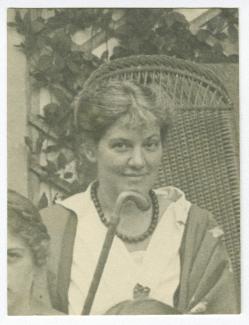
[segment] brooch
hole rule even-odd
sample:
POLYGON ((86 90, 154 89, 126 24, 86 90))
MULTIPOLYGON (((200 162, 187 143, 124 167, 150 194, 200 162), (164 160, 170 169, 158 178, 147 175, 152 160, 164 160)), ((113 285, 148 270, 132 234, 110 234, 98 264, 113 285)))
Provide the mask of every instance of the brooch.
POLYGON ((133 291, 133 299, 143 299, 148 298, 150 292, 150 288, 146 286, 140 285, 142 284, 137 283, 134 288, 133 291))

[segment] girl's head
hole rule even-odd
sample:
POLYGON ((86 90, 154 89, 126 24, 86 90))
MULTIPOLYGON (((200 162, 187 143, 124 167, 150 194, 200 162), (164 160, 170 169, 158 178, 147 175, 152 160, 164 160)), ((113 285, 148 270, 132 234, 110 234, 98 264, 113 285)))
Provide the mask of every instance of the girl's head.
POLYGON ((148 298, 146 299, 140 299, 130 300, 124 301, 110 308, 105 314, 108 315, 163 315, 180 314, 180 312, 173 307, 166 304, 160 301, 153 299, 148 298))
POLYGON ((23 196, 14 191, 10 190, 8 192, 8 249, 7 253, 8 261, 8 300, 9 314, 14 313, 13 310, 18 308, 18 304, 24 304, 30 299, 32 286, 35 275, 37 274, 46 263, 48 253, 49 237, 47 230, 41 219, 40 214, 30 201, 23 196))

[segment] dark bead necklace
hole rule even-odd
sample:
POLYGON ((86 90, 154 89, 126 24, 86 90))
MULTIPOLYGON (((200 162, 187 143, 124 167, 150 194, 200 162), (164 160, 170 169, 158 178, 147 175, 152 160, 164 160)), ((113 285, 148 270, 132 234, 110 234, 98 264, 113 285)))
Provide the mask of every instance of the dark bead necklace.
MULTIPOLYGON (((152 204, 152 215, 151 222, 148 228, 145 232, 140 235, 136 236, 131 236, 125 235, 117 231, 116 230, 116 234, 122 241, 130 243, 137 243, 143 241, 151 235, 154 231, 158 223, 159 215, 159 206, 156 194, 151 190, 149 193, 151 198, 152 204)), ((106 218, 103 211, 97 195, 98 181, 97 181, 92 184, 91 189, 91 198, 97 211, 101 221, 107 227, 109 227, 109 222, 106 218)))

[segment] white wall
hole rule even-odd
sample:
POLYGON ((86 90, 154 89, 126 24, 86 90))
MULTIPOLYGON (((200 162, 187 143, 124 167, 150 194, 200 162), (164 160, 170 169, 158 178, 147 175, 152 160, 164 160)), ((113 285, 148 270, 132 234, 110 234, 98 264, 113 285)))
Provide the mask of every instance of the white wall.
MULTIPOLYGON (((26 99, 26 60, 24 54, 19 51, 14 45, 19 44, 23 38, 12 28, 8 27, 8 43, 7 47, 8 55, 7 61, 8 66, 7 89, 7 94, 8 108, 7 112, 8 144, 8 187, 18 191, 24 195, 28 195, 28 183, 27 152, 23 137, 26 135, 27 104, 26 99)), ((8 9, 8 21, 14 21, 14 9, 8 9)))

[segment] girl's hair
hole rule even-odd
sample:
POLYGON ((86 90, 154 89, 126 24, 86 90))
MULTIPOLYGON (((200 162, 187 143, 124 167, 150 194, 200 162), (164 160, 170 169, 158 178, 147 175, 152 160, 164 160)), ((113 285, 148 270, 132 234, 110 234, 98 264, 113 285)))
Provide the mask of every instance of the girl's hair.
POLYGON ((25 242, 31 250, 33 257, 35 265, 40 266, 45 265, 48 254, 49 242, 50 238, 48 234, 46 226, 43 223, 40 215, 36 207, 26 198, 20 194, 12 190, 8 190, 8 231, 24 240, 25 242))
POLYGON ((155 86, 146 86, 133 81, 126 81, 110 80, 98 85, 97 89, 88 90, 84 90, 79 94, 75 103, 75 113, 74 118, 76 127, 79 132, 89 136, 92 139, 98 142, 110 126, 123 115, 128 115, 129 119, 129 125, 135 125, 142 124, 149 121, 153 118, 157 121, 162 131, 165 131, 172 121, 172 115, 174 110, 171 98, 160 88, 155 86))
POLYGON ((173 307, 166 304, 160 301, 154 299, 146 298, 148 299, 143 299, 127 300, 119 303, 112 307, 108 310, 106 311, 105 315, 160 315, 177 314, 181 314, 180 312, 173 307))

